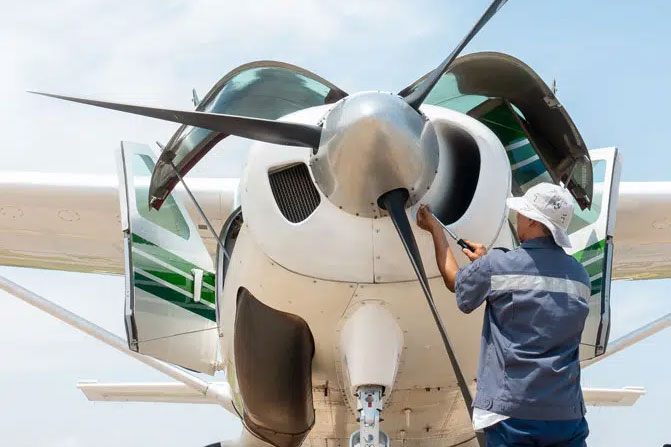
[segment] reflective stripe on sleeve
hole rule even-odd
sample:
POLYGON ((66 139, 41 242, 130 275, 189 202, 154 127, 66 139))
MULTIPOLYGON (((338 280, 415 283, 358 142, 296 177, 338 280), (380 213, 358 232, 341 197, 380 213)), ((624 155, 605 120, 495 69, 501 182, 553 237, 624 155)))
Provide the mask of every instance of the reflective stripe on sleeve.
POLYGON ((508 290, 536 290, 540 291, 565 293, 578 296, 588 301, 590 294, 590 288, 581 282, 563 278, 531 275, 511 274, 513 275, 492 275, 491 280, 491 289, 499 291, 508 290))

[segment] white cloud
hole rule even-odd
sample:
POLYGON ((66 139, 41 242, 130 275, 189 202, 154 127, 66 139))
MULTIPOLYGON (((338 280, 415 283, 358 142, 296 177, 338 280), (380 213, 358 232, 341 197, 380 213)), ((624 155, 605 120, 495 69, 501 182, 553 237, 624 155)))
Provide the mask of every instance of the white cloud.
POLYGON ((615 339, 637 329, 650 322, 670 312, 671 308, 667 294, 669 280, 649 280, 645 281, 617 281, 612 284, 611 291, 611 341, 615 339))
POLYGON ((56 447, 78 447, 82 445, 75 436, 69 436, 67 437, 59 440, 55 440, 53 446, 56 447))
POLYGON ((167 1, 68 0, 57 2, 27 0, 20 2, 5 2, 0 20, 0 56, 4 61, 0 76, 0 95, 5 105, 0 110, 4 169, 20 170, 110 172, 116 169, 111 151, 121 139, 150 143, 167 140, 178 125, 29 95, 24 90, 33 89, 148 104, 190 108, 190 89, 195 86, 202 96, 219 78, 239 64, 260 59, 276 59, 305 66, 350 91, 369 88, 400 89, 437 63, 442 56, 432 55, 416 69, 402 62, 411 54, 416 58, 425 52, 416 50, 435 43, 436 36, 450 40, 459 10, 446 15, 425 14, 429 4, 374 0, 355 2, 313 2, 309 0, 225 2, 215 0, 167 1))

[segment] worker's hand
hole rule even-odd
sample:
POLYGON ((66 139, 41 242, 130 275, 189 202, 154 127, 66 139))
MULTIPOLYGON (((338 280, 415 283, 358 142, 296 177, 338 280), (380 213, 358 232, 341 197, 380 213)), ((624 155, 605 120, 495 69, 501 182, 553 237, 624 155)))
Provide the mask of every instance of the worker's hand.
POLYGON ((462 248, 462 252, 472 261, 474 261, 487 254, 487 251, 484 245, 477 243, 472 242, 468 240, 463 240, 471 249, 462 248))
POLYGON ((432 232, 434 228, 438 223, 432 215, 431 212, 431 208, 427 205, 420 205, 420 206, 417 212, 416 219, 417 225, 421 228, 427 231, 432 232))

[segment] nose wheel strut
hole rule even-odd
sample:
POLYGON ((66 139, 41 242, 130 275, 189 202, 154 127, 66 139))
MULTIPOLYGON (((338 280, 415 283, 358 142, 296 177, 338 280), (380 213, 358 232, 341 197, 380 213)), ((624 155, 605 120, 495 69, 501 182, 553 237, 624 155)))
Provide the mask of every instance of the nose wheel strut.
POLYGON ((380 430, 380 414, 383 408, 382 399, 382 386, 365 386, 358 389, 357 397, 358 399, 357 408, 359 415, 360 429, 351 434, 349 441, 349 447, 390 447, 390 440, 386 433, 380 430))

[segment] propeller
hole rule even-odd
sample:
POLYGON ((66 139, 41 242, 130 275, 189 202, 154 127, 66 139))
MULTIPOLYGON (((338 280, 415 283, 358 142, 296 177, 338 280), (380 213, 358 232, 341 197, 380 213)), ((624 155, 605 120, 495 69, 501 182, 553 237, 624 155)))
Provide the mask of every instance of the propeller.
POLYGON ((426 77, 422 82, 409 92, 407 88, 403 90, 399 93, 410 106, 417 110, 438 81, 465 47, 472 39, 508 0, 494 0, 478 21, 470 31, 444 61, 426 77))
MULTIPOLYGON (((408 191, 404 189, 395 189, 384 194, 377 200, 381 208, 386 209, 397 231, 414 269, 442 339, 443 343, 456 377, 458 385, 471 419, 473 415, 472 402, 472 397, 449 340, 445 327, 436 307, 415 238, 406 213, 406 203, 409 197, 408 191)), ((484 439, 481 433, 475 433, 480 446, 484 446, 484 439)))
POLYGON ((102 101, 40 92, 30 91, 29 93, 125 112, 159 119, 211 130, 218 132, 270 143, 315 148, 319 147, 322 128, 314 125, 222 114, 192 111, 176 110, 102 101))

